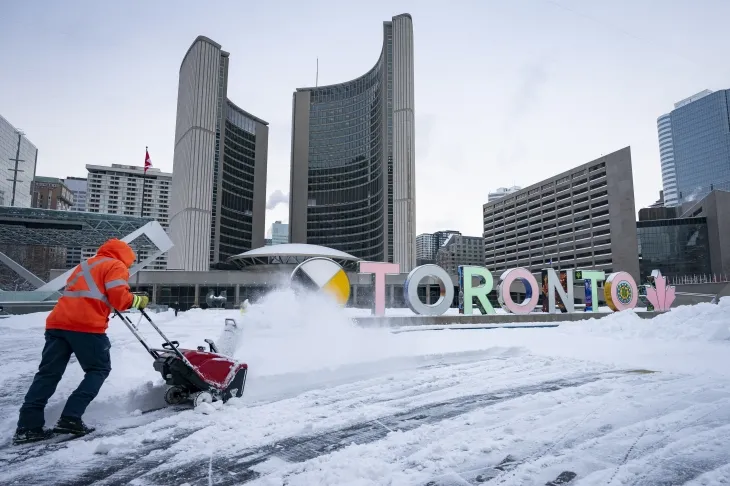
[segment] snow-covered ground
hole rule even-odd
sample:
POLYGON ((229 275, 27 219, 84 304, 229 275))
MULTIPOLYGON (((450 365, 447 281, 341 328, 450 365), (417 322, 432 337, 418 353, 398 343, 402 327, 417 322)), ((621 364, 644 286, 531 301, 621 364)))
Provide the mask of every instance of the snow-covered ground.
MULTIPOLYGON (((117 318, 110 322, 113 371, 84 419, 99 428, 93 435, 57 445, 10 446, 20 404, 39 362, 45 313, 0 320, 0 385, 0 484, 271 485, 503 485, 592 484, 730 484, 730 297, 716 305, 706 304, 678 308, 648 321, 629 311, 587 321, 563 324, 556 328, 422 331, 394 333, 389 329, 356 327, 349 318, 368 311, 338 308, 320 296, 297 297, 285 290, 273 293, 242 315, 237 311, 196 310, 178 314, 152 314, 163 330, 185 348, 203 344, 203 338, 222 339, 224 318, 234 317, 242 327, 234 355, 251 366, 245 395, 226 404, 188 409, 162 408, 164 387, 145 350, 117 318)), ((83 376, 79 366, 72 364, 47 409, 49 426, 57 419, 66 398, 83 376)), ((143 320, 140 327, 155 346, 161 342, 143 320)))

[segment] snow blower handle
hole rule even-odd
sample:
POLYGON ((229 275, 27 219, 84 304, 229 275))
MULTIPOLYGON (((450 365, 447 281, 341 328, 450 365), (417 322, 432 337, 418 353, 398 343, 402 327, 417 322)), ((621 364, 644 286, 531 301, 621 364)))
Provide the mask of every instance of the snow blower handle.
POLYGON ((131 320, 128 316, 124 315, 118 310, 115 308, 113 308, 114 314, 121 319, 147 351, 154 359, 158 359, 159 355, 149 347, 145 341, 139 333, 137 329, 133 324, 131 320))
MULTIPOLYGON (((148 322, 158 333, 164 340, 165 342, 162 346, 165 347, 164 344, 169 345, 170 349, 175 352, 178 357, 192 369, 196 369, 193 366, 181 351, 166 336, 161 330, 153 321, 144 309, 139 309, 139 311, 142 315, 148 322)), ((177 344, 177 341, 173 342, 177 344)))

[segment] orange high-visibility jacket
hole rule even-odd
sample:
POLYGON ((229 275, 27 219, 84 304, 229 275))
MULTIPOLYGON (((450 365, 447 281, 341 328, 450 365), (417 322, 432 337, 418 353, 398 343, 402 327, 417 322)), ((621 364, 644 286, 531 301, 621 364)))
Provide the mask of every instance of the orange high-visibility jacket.
POLYGON ((115 309, 122 311, 130 309, 134 297, 128 284, 129 269, 135 260, 136 255, 129 245, 117 239, 110 239, 101 246, 95 256, 81 263, 70 276, 60 299, 46 320, 46 328, 101 334, 105 333, 108 327, 109 315, 115 309))

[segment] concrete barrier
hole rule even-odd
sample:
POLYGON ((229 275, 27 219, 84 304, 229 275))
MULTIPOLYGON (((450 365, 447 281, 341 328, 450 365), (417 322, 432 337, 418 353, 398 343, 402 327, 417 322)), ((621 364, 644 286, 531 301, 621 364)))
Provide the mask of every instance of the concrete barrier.
MULTIPOLYGON (((419 326, 498 325, 516 327, 521 324, 568 322, 573 322, 603 318, 613 313, 607 312, 592 313, 572 313, 550 314, 536 313, 524 315, 509 314, 477 315, 466 316, 462 315, 414 316, 359 317, 352 320, 361 327, 394 327, 419 326)), ((635 315, 643 319, 650 319, 662 313, 660 312, 635 311, 635 315)))
POLYGON ((18 315, 41 312, 51 311, 55 305, 56 301, 29 302, 19 301, 9 301, 0 303, 0 307, 2 307, 4 312, 10 315, 18 315))

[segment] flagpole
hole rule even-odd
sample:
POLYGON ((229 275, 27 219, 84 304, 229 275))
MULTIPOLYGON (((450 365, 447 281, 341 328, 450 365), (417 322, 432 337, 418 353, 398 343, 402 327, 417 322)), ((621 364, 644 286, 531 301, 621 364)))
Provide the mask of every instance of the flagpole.
MULTIPOLYGON (((145 151, 145 164, 143 168, 142 187, 142 195, 141 204, 140 217, 143 218, 144 216, 144 205, 146 185, 146 175, 147 167, 146 163, 148 151, 148 146, 146 146, 145 151)), ((142 268, 140 268, 136 275, 135 291, 139 291, 139 279, 142 268)), ((140 246, 138 243, 137 248, 137 256, 139 261, 141 262, 140 250, 140 246)))

